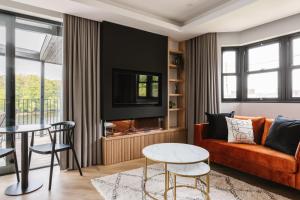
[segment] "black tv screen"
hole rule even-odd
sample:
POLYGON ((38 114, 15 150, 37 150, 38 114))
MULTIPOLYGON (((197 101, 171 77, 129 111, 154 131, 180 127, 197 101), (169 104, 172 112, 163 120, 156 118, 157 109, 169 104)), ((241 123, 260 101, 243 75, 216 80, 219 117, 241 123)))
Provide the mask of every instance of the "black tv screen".
POLYGON ((113 106, 144 105, 161 105, 161 73, 138 72, 129 70, 125 70, 113 69, 113 85, 112 83, 113 89, 113 106))

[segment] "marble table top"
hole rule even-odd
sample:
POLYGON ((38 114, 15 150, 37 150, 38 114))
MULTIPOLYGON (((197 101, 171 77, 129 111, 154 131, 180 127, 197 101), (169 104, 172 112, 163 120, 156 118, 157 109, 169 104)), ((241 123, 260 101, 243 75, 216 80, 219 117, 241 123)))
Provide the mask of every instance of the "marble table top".
POLYGON ((184 164, 195 163, 203 161, 208 159, 209 157, 209 152, 206 150, 200 147, 194 145, 177 143, 159 143, 161 144, 156 144, 145 147, 142 152, 145 157, 151 160, 159 162, 178 164, 184 164))
POLYGON ((14 133, 24 133, 38 131, 45 130, 51 128, 51 125, 45 124, 30 124, 28 125, 21 125, 6 127, 0 128, 0 134, 4 134, 9 133, 13 134, 14 133))
POLYGON ((168 164, 168 166, 167 168, 169 172, 179 175, 186 176, 192 176, 192 177, 205 175, 209 173, 210 172, 210 168, 209 165, 203 162, 198 162, 200 163, 188 164, 168 164))

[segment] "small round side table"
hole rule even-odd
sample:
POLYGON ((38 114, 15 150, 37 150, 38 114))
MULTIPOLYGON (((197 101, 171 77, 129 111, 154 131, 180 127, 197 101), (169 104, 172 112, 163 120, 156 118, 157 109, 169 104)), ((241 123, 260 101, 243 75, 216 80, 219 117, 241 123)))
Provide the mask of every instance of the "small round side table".
POLYGON ((192 164, 201 162, 209 160, 209 152, 203 148, 194 145, 178 143, 162 143, 150 145, 144 148, 142 152, 145 157, 144 183, 144 191, 146 195, 153 199, 158 199, 147 192, 146 188, 146 184, 148 180, 155 176, 147 177, 148 159, 155 162, 164 163, 164 173, 158 174, 154 176, 163 174, 165 177, 165 186, 164 199, 167 200, 167 192, 169 188, 169 181, 168 164, 192 164))
POLYGON ((199 162, 201 163, 189 164, 169 164, 168 167, 168 173, 172 176, 174 177, 174 186, 167 189, 169 190, 173 189, 173 192, 174 200, 176 200, 176 191, 178 187, 183 187, 190 188, 198 190, 203 194, 206 196, 206 200, 209 200, 209 186, 210 188, 209 181, 209 176, 210 168, 209 164, 204 162, 199 162), (193 178, 195 179, 195 183, 194 187, 187 185, 177 185, 176 182, 177 176, 185 177, 189 178, 193 178), (197 187, 197 180, 198 180, 203 184, 206 186, 206 190, 197 187), (206 176, 206 182, 202 181, 201 178, 202 176, 206 176))

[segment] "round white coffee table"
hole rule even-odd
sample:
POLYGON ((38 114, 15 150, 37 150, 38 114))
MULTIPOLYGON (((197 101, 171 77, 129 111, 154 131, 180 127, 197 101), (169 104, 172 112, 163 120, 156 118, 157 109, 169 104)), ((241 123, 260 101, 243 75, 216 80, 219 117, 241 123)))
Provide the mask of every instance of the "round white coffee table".
POLYGON ((165 175, 165 188, 164 199, 167 199, 167 192, 169 188, 169 177, 167 169, 168 169, 167 164, 188 164, 197 163, 205 161, 209 161, 209 152, 203 148, 193 145, 177 143, 159 143, 161 144, 156 144, 145 147, 142 152, 145 157, 144 183, 145 194, 149 196, 154 199, 157 199, 152 196, 146 191, 146 183, 148 179, 147 174, 148 159, 157 162, 164 163, 164 167, 165 169, 163 174, 165 175))

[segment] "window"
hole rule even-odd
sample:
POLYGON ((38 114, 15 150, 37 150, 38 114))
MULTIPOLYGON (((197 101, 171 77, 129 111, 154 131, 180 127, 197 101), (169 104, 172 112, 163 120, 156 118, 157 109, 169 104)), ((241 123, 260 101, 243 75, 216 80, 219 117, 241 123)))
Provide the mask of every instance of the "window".
POLYGON ((261 45, 257 47, 249 48, 246 53, 248 57, 248 61, 247 80, 247 98, 250 99, 260 99, 258 100, 278 98, 278 80, 279 58, 279 43, 277 42, 275 43, 265 45, 261 45))
POLYGON ((290 70, 292 83, 292 87, 291 98, 300 98, 300 37, 297 37, 292 39, 292 65, 290 66, 290 70))
POLYGON ((222 47, 222 101, 246 101, 269 102, 299 102, 300 100, 300 33, 284 36, 270 40, 237 47, 222 47))
POLYGON ((253 71, 266 70, 270 69, 279 68, 279 43, 275 43, 273 44, 265 45, 257 47, 251 48, 249 48, 248 53, 248 71, 253 71))
POLYGON ((292 72, 292 97, 298 97, 299 99, 300 95, 300 69, 294 69, 292 72))
POLYGON ((250 98, 258 99, 271 98, 278 98, 278 73, 276 72, 269 72, 265 73, 249 74, 247 78, 247 97, 250 98))
MULTIPOLYGON (((0 13, 0 111, 1 119, 0 126, 8 126, 26 124, 45 123, 50 124, 61 120, 62 82, 62 23, 31 17, 15 13, 0 13)), ((41 167, 48 165, 50 158, 42 157, 38 155, 33 155, 31 168, 41 167)), ((4 173, 8 173, 12 170, 10 158, 2 158, 0 161, 0 175, 4 173)), ((35 144, 50 143, 50 138, 45 136, 46 132, 41 131, 36 133, 35 144)), ((8 134, 0 137, 0 146, 9 147, 12 136, 8 134)), ((15 143, 18 150, 21 144, 19 135, 17 135, 15 143)), ((19 160, 19 154, 17 154, 19 160)))
POLYGON ((223 52, 222 67, 223 65, 222 74, 222 80, 223 86, 222 95, 224 99, 236 99, 237 97, 237 71, 236 67, 237 61, 237 52, 234 50, 227 50, 223 52))

